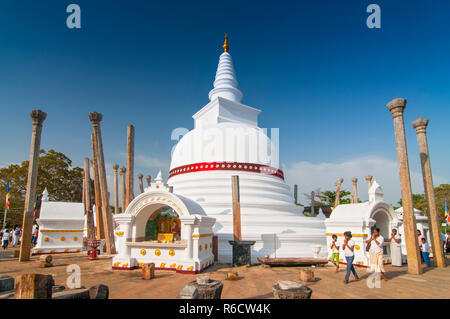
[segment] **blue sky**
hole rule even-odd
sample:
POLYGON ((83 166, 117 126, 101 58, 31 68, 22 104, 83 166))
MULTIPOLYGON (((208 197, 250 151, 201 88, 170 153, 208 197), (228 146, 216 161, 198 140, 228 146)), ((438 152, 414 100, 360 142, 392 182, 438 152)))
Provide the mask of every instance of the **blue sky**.
MULTIPOLYGON (((173 144, 169 135, 175 127, 193 128, 192 115, 209 101, 207 96, 213 82, 224 34, 228 32, 230 48, 245 104, 261 109, 260 127, 280 127, 280 151, 288 182, 299 184, 300 192, 308 192, 315 188, 331 189, 337 177, 344 176, 344 188, 350 189, 353 175, 360 179, 359 187, 365 189, 363 176, 371 172, 385 189, 387 200, 393 203, 400 197, 392 119, 385 104, 396 96, 408 98, 405 120, 414 192, 423 192, 416 136, 410 124, 417 116, 430 119, 428 134, 435 184, 450 182, 449 151, 450 51, 449 2, 445 0, 421 1, 323 1, 108 1, 62 0, 22 1, 2 0, 0 5, 0 120, 1 166, 28 159, 31 123, 28 111, 38 107, 48 113, 42 136, 42 148, 60 151, 68 155, 76 165, 82 165, 83 158, 90 156, 90 124, 87 113, 94 111, 103 113, 102 129, 106 163, 125 165, 126 126, 133 123, 136 130, 136 172, 155 176, 160 166, 167 171, 173 144), (71 30, 66 27, 66 8, 71 2, 81 6, 82 30, 71 30), (372 2, 381 6, 381 29, 368 29, 366 8, 372 2)), ((363 191, 359 197, 367 198, 363 191)))

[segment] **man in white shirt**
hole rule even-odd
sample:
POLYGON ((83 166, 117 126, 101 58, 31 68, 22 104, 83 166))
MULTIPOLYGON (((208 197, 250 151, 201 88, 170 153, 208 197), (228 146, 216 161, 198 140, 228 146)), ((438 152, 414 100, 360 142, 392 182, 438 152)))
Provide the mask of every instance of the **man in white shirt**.
POLYGON ((380 234, 380 228, 375 228, 371 237, 371 238, 366 241, 366 244, 370 244, 369 252, 370 256, 370 262, 371 270, 377 272, 381 272, 383 279, 387 281, 384 268, 383 261, 383 250, 384 238, 380 234))
POLYGON ((353 265, 354 255, 354 251, 355 243, 351 238, 352 236, 350 231, 348 231, 344 233, 344 241, 342 247, 346 261, 347 265, 347 269, 345 278, 344 283, 347 284, 350 276, 351 271, 352 272, 357 282, 359 278, 353 265))

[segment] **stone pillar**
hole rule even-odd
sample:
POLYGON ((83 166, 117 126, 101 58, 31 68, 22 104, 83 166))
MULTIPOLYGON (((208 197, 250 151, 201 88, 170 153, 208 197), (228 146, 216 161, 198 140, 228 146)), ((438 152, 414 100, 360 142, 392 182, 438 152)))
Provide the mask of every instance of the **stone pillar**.
POLYGON ((138 176, 137 176, 138 178, 140 191, 141 195, 144 191, 143 180, 143 174, 138 174, 138 176))
POLYGON ((120 170, 120 174, 122 182, 122 213, 124 213, 126 209, 127 205, 126 204, 126 168, 124 167, 123 166, 120 170))
POLYGON ((393 117, 395 133, 397 154, 398 160, 403 208, 403 223, 405 235, 405 239, 407 252, 408 270, 409 274, 421 274, 422 272, 421 259, 419 255, 417 231, 415 218, 413 210, 413 203, 411 189, 410 175, 406 141, 403 114, 406 104, 406 99, 400 98, 395 98, 387 104, 387 106, 393 117))
POLYGON ((298 203, 298 186, 296 183, 294 186, 294 201, 297 206, 298 203))
POLYGON ((119 213, 119 202, 118 185, 118 173, 119 165, 117 164, 113 164, 114 180, 114 213, 117 214, 119 213))
POLYGON ((93 127, 96 144, 97 163, 99 174, 99 178, 101 191, 102 205, 102 213, 106 245, 107 254, 111 255, 116 253, 114 238, 114 234, 113 221, 109 203, 107 185, 106 172, 104 160, 101 131, 100 127, 100 123, 102 119, 102 114, 95 112, 89 114, 90 119, 93 127))
POLYGON ((97 239, 103 239, 105 238, 103 225, 102 208, 101 192, 99 180, 99 173, 97 159, 96 147, 96 143, 94 133, 92 133, 91 136, 92 158, 92 162, 94 182, 95 209, 96 233, 97 239))
POLYGON ((436 206, 434 190, 433 185, 431 168, 428 145, 427 141, 426 128, 428 124, 428 120, 424 118, 419 118, 412 122, 412 125, 416 130, 421 162, 422 172, 424 184, 425 194, 427 200, 428 210, 428 217, 430 228, 430 232, 432 239, 433 254, 435 263, 439 267, 445 267, 445 260, 441 236, 439 217, 436 206))
POLYGON ((38 163, 40 151, 40 145, 42 129, 42 126, 47 114, 40 110, 33 110, 30 114, 32 121, 32 132, 30 150, 30 157, 29 161, 27 182, 22 231, 23 229, 20 249, 19 260, 21 262, 30 260, 31 248, 31 236, 33 225, 33 218, 34 204, 36 196, 36 189, 38 169, 38 163))
POLYGON ((127 129, 127 174, 126 195, 127 193, 126 200, 126 205, 127 207, 134 198, 134 177, 133 179, 134 173, 134 125, 129 125, 127 129))
POLYGON ((315 216, 315 193, 313 190, 311 193, 311 211, 310 216, 313 217, 315 216))
POLYGON ((241 224, 240 205, 240 201, 239 180, 239 176, 233 174, 232 179, 232 198, 233 220, 233 229, 234 241, 240 241, 242 240, 241 229, 241 224))
POLYGON ((365 178, 366 181, 368 186, 368 189, 369 191, 372 185, 372 182, 373 176, 369 174, 370 175, 366 175, 365 178))
POLYGON ((87 238, 90 239, 95 239, 95 234, 96 230, 95 230, 93 214, 92 208, 91 193, 90 170, 89 158, 85 158, 84 161, 84 167, 85 201, 85 209, 87 229, 87 238))
POLYGON ((352 179, 353 189, 353 198, 352 202, 354 203, 358 203, 358 198, 357 187, 357 183, 358 179, 356 177, 352 179))
POLYGON ((147 186, 150 187, 151 185, 151 176, 149 175, 146 176, 147 186))
POLYGON ((335 192, 336 194, 334 206, 336 208, 340 203, 340 192, 341 184, 342 184, 344 180, 341 176, 335 183, 335 192))

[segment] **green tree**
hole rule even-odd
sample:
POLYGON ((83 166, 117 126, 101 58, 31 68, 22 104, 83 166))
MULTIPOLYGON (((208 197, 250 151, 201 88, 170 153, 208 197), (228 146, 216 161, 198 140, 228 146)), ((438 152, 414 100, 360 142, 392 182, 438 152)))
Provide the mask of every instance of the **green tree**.
MULTIPOLYGON (((450 203, 450 184, 442 184, 434 188, 435 198, 438 214, 440 218, 440 223, 444 222, 444 213, 445 215, 444 209, 446 200, 449 207, 450 203)), ((422 211, 427 211, 427 202, 424 194, 413 194, 413 202, 414 208, 418 209, 422 211)), ((402 201, 401 198, 398 202, 399 205, 402 206, 402 201)))
MULTIPOLYGON (((328 199, 330 205, 334 205, 336 197, 336 191, 327 190, 318 195, 318 198, 320 198, 321 202, 316 202, 317 204, 321 206, 325 206, 328 199)), ((346 189, 341 189, 339 198, 340 200, 340 204, 350 204, 351 202, 351 198, 347 196, 351 195, 351 192, 344 190, 346 189)))
MULTIPOLYGON (((83 169, 79 167, 72 167, 72 162, 67 156, 62 153, 52 150, 46 151, 41 149, 38 165, 38 174, 36 190, 36 194, 39 195, 47 188, 50 200, 55 201, 82 202, 83 169)), ((0 169, 0 215, 3 221, 5 203, 6 181, 10 180, 10 208, 11 216, 8 212, 8 220, 9 224, 21 224, 23 215, 29 161, 23 161, 20 165, 14 164, 0 169)))

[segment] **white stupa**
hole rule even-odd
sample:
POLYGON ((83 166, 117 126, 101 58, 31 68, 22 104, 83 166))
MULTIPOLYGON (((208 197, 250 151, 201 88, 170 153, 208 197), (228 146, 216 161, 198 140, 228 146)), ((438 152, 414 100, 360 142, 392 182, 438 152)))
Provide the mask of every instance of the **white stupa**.
MULTIPOLYGON (((173 151, 168 184, 173 187, 174 193, 190 199, 199 204, 207 215, 217 220, 213 229, 219 240, 219 262, 231 262, 231 247, 228 241, 233 239, 231 179, 231 175, 239 175, 240 183, 241 216, 242 226, 242 239, 257 241, 252 250, 252 260, 262 256, 279 257, 313 257, 312 247, 319 245, 323 247, 321 255, 326 255, 326 242, 324 220, 320 218, 308 217, 304 216, 302 207, 295 205, 293 196, 284 179, 284 175, 280 167, 277 145, 270 140, 265 131, 258 126, 258 116, 261 111, 241 103, 243 95, 238 86, 231 56, 228 52, 227 38, 225 38, 224 51, 220 57, 213 88, 209 93, 210 102, 194 115, 195 128, 189 132, 178 142, 173 151)), ((273 131, 271 136, 275 141, 273 131)))

